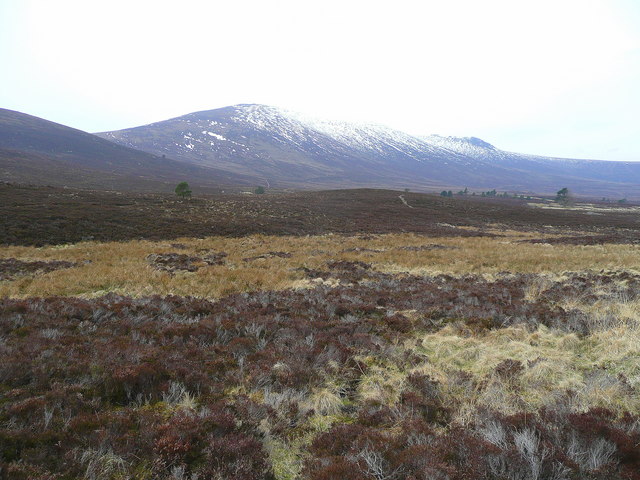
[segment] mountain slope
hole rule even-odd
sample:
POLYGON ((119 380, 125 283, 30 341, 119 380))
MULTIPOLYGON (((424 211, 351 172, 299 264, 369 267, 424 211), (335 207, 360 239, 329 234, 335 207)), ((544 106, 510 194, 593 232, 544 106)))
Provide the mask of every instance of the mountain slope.
POLYGON ((233 174, 246 175, 267 186, 320 187, 381 186, 426 189, 449 186, 552 193, 565 185, 578 194, 640 197, 640 163, 557 159, 504 152, 479 139, 430 136, 417 137, 379 125, 364 125, 318 120, 269 106, 244 104, 213 110, 198 112, 144 126, 96 134, 122 145, 159 155, 163 154, 192 165, 215 167, 233 174))
POLYGON ((508 166, 524 170, 533 170, 550 174, 576 176, 587 179, 620 182, 640 183, 640 162, 621 162, 573 159, 530 155, 503 151, 480 139, 473 137, 444 137, 436 135, 422 137, 429 143, 440 146, 472 158, 480 159, 494 165, 508 166))
POLYGON ((214 168, 191 165, 119 145, 88 133, 16 111, 0 109, 0 178, 5 181, 74 186, 90 188, 168 190, 181 180, 188 180, 203 186, 214 186, 222 184, 235 184, 245 180, 214 168))

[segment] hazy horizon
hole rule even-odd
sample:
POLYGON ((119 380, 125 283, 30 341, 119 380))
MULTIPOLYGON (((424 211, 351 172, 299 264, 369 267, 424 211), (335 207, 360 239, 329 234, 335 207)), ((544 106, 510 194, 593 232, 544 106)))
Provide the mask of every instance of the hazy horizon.
POLYGON ((91 132, 122 129, 160 121, 189 113, 243 103, 261 103, 329 119, 383 124, 416 135, 477 136, 503 150, 559 157, 611 160, 640 160, 636 113, 640 108, 640 4, 630 0, 550 2, 469 1, 435 2, 326 2, 315 4, 287 1, 238 1, 232 5, 189 1, 177 5, 167 2, 51 2, 32 0, 0 4, 0 55, 4 69, 0 106, 91 132))

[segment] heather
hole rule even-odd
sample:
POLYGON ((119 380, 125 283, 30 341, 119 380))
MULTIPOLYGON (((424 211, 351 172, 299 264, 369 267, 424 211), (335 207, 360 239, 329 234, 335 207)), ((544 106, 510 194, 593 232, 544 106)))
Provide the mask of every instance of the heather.
POLYGON ((195 191, 193 199, 185 200, 169 195, 0 184, 0 245, 52 245, 93 240, 102 242, 132 240, 167 240, 182 237, 207 237, 214 236, 239 237, 258 234, 275 235, 370 234, 411 232, 437 237, 485 236, 490 229, 529 231, 552 233, 561 228, 564 237, 580 237, 588 243, 594 235, 606 239, 606 243, 631 243, 638 238, 638 206, 588 202, 565 208, 549 208, 549 200, 541 197, 528 198, 497 198, 464 196, 449 198, 414 192, 405 192, 401 195, 411 208, 402 202, 398 191, 372 189, 296 192, 282 192, 264 195, 219 194, 208 196, 195 191))
MULTIPOLYGON (((521 210, 529 228, 506 215, 514 205, 440 199, 459 213, 501 215, 505 223, 483 223, 487 218, 445 224, 447 205, 435 216, 432 204, 415 218, 400 215, 392 221, 408 230, 385 232, 359 204, 303 224, 290 236, 238 230, 222 235, 184 234, 185 225, 199 228, 204 201, 168 201, 166 207, 193 211, 189 222, 173 224, 159 216, 130 221, 142 238, 128 239, 117 230, 123 218, 115 205, 103 209, 115 221, 114 237, 104 241, 98 238, 44 245, 32 237, 39 228, 57 228, 54 221, 33 227, 23 215, 7 221, 24 223, 22 242, 0 248, 0 479, 166 480, 238 479, 243 480, 390 480, 475 479, 508 480, 640 479, 640 254, 633 230, 614 225, 628 217, 599 218, 580 231, 575 225, 551 226, 554 220, 578 221, 579 212, 554 212, 538 224, 525 216, 544 214, 521 210), (337 214, 342 215, 344 229, 337 228, 337 214)), ((283 197, 231 200, 235 208, 269 208, 273 218, 251 210, 260 221, 277 231, 283 197)), ((255 228, 240 214, 227 228, 255 228)), ((77 230, 107 235, 104 224, 77 230)), ((415 207, 406 211, 420 210, 420 196, 405 195, 415 207)), ((147 204, 153 197, 137 197, 136 208, 147 204)), ((61 227, 79 220, 72 211, 61 227)), ((125 212, 136 209, 122 201, 125 212)))
POLYGON ((3 471, 11 478, 486 478, 638 478, 640 430, 639 411, 638 292, 639 276, 633 273, 575 273, 556 280, 533 274, 502 274, 491 280, 475 275, 413 276, 374 272, 365 262, 330 262, 321 270, 304 272, 311 277, 340 282, 340 287, 323 284, 310 288, 238 293, 215 300, 174 296, 129 297, 113 294, 91 299, 64 297, 5 299, 0 306, 3 365, 0 370, 2 390, 1 430, 3 471), (579 294, 590 305, 602 305, 597 311, 566 302, 579 294), (624 298, 626 317, 609 310, 624 298))

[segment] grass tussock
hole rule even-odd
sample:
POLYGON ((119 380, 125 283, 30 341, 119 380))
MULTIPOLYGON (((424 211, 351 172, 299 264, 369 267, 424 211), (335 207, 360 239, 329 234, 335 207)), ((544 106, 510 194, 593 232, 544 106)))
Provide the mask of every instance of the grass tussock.
POLYGON ((462 337, 455 327, 448 327, 436 333, 423 337, 417 351, 430 360, 417 370, 440 381, 443 387, 442 392, 450 401, 496 409, 506 414, 512 414, 521 411, 534 411, 545 406, 551 406, 557 396, 568 391, 572 392, 573 409, 580 411, 595 407, 608 408, 619 412, 640 410, 640 399, 635 392, 640 385, 640 352, 637 347, 640 336, 638 326, 599 331, 583 338, 571 333, 563 333, 541 326, 532 332, 518 326, 492 331, 482 336, 462 337), (461 371, 471 375, 466 384, 462 384, 456 376, 461 371))

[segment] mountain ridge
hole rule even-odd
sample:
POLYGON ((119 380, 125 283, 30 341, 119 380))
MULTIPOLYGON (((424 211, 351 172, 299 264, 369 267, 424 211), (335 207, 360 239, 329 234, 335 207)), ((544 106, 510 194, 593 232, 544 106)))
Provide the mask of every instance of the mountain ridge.
POLYGON ((142 126, 96 134, 119 144, 156 154, 164 154, 186 163, 217 168, 235 174, 244 175, 271 186, 299 188, 373 186, 416 188, 427 190, 443 186, 453 186, 547 193, 553 193, 564 185, 580 195, 591 195, 640 197, 640 163, 554 158, 503 151, 477 137, 416 136, 378 124, 326 120, 266 105, 256 104, 238 104, 217 109, 200 111, 142 126))

